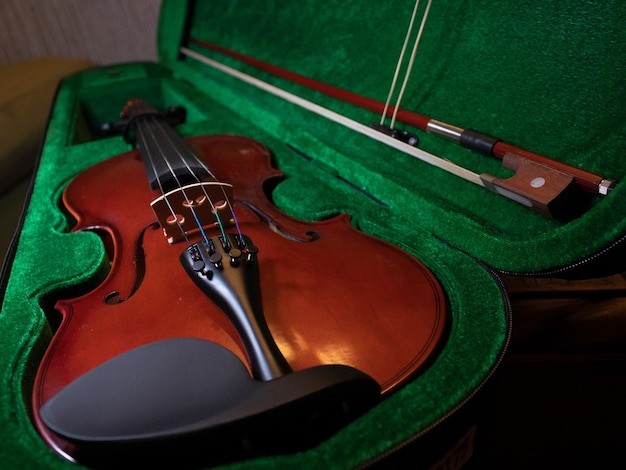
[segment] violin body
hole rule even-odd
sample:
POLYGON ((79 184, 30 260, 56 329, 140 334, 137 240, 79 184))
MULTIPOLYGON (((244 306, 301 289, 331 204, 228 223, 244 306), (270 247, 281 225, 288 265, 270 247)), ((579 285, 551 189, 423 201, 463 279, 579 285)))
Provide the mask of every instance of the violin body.
MULTIPOLYGON (((262 309, 271 335, 294 372, 324 364, 345 364, 368 374, 379 383, 383 396, 401 385, 431 358, 444 336, 446 323, 445 296, 436 279, 420 262, 394 246, 352 228, 347 214, 320 222, 305 222, 289 217, 274 207, 266 196, 266 188, 283 174, 271 168, 269 151, 261 144, 248 138, 217 134, 187 140, 217 177, 232 184, 236 211, 241 230, 258 248, 260 285, 262 309), (305 241, 300 241, 284 236, 285 232, 305 241)), ((65 386, 106 361, 139 346, 169 338, 199 338, 223 345, 245 364, 250 363, 237 332, 223 311, 196 286, 178 262, 185 243, 168 243, 149 204, 160 194, 145 184, 145 172, 139 152, 134 150, 107 160, 81 173, 69 184, 63 195, 63 203, 77 221, 74 231, 90 230, 101 234, 111 261, 110 273, 98 287, 81 297, 58 301, 55 308, 62 318, 37 373, 33 398, 36 426, 46 441, 60 453, 71 456, 75 446, 50 431, 38 416, 38 410, 65 386)), ((190 243, 201 239, 201 234, 190 234, 190 243)), ((209 237, 218 234, 217 228, 207 230, 209 237)))

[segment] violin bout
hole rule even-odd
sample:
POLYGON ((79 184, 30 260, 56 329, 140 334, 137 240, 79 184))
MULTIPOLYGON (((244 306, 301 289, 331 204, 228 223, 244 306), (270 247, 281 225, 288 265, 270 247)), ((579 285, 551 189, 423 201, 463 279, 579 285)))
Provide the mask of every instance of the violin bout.
MULTIPOLYGON (((447 333, 447 302, 441 285, 427 267, 398 248, 352 228, 348 214, 317 222, 299 221, 281 212, 266 195, 267 182, 281 174, 270 166, 270 152, 259 142, 235 135, 209 135, 177 142, 174 151, 142 152, 150 155, 178 155, 187 148, 192 168, 206 166, 214 179, 162 191, 146 184, 146 166, 135 150, 108 159, 80 173, 65 189, 62 202, 77 221, 74 231, 98 228, 112 260, 110 274, 90 292, 72 299, 59 299, 55 307, 61 318, 35 378, 32 399, 35 424, 44 440, 63 457, 90 466, 107 466, 161 464, 168 458, 214 464, 269 453, 295 451, 317 444, 412 378, 435 357, 447 333), (184 230, 184 242, 175 243, 175 232, 157 230, 155 218, 184 230), (167 198, 169 212, 154 208, 167 198), (185 230, 188 220, 198 221, 198 227, 185 230), (228 224, 236 211, 237 225, 228 224)), ((172 133, 159 144, 171 143, 172 133)))

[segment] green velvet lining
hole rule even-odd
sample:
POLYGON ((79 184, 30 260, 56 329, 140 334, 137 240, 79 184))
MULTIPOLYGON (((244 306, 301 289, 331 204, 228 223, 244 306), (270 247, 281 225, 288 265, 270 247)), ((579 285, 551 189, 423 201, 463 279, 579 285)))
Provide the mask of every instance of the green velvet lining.
MULTIPOLYGON (((188 108, 189 120, 178 128, 182 134, 237 133, 255 138, 270 147, 275 163, 287 176, 272 192, 273 203, 295 217, 313 220, 348 211, 359 228, 398 245, 424 262, 440 280, 448 296, 451 314, 449 339, 431 366, 400 391, 320 445, 303 453, 255 459, 256 468, 288 466, 350 467, 360 465, 431 427, 467 400, 490 376, 506 345, 508 330, 506 303, 491 275, 474 258, 503 270, 530 272, 570 264, 593 254, 624 233, 626 201, 622 184, 584 216, 570 223, 549 220, 467 182, 394 151, 178 55, 177 50, 188 26, 192 35, 221 44, 298 72, 378 99, 385 96, 411 6, 401 9, 393 2, 303 2, 197 1, 192 11, 185 2, 165 0, 158 39, 162 65, 137 63, 91 70, 71 77, 62 85, 51 118, 32 196, 0 314, 1 359, 0 430, 0 461, 13 466, 72 467, 45 446, 31 424, 28 405, 34 373, 51 334, 44 317, 54 299, 87 290, 100 279, 107 259, 99 239, 92 233, 68 234, 71 224, 58 204, 62 189, 73 176, 96 162, 129 149, 120 137, 101 138, 94 129, 98 123, 115 120, 121 106, 129 97, 142 96, 160 107, 178 103, 188 108)), ((460 2, 449 0, 434 3, 405 103, 421 112, 455 125, 473 127, 531 149, 622 180, 626 167, 621 155, 626 118, 623 82, 626 59, 625 5, 619 2, 460 2)), ((504 175, 499 162, 475 155, 439 137, 420 133, 423 148, 476 171, 504 175)), ((225 59, 229 63, 367 124, 377 119, 373 115, 225 59)), ((249 468, 252 461, 232 466, 249 468)))
MULTIPOLYGON (((488 273, 467 256, 441 243, 418 225, 394 216, 392 208, 384 207, 341 179, 330 177, 328 165, 304 158, 283 140, 284 135, 272 135, 241 116, 237 110, 229 109, 201 95, 188 83, 173 79, 167 70, 150 64, 130 64, 85 72, 66 80, 60 90, 48 132, 34 190, 6 294, 0 326, 7 337, 1 376, 7 385, 0 404, 3 432, 18 435, 9 448, 18 447, 19 462, 34 462, 61 469, 65 462, 55 458, 37 436, 29 420, 27 404, 35 368, 50 337, 43 310, 51 308, 51 298, 66 298, 77 289, 85 291, 101 278, 101 269, 106 263, 104 249, 95 235, 90 233, 67 234, 70 224, 59 206, 60 191, 71 177, 109 155, 121 153, 129 148, 120 137, 100 139, 92 129, 90 137, 85 131, 92 122, 113 120, 116 113, 98 115, 101 102, 108 103, 128 95, 141 95, 157 104, 176 102, 188 106, 189 121, 178 129, 185 135, 231 132, 253 136, 270 147, 277 165, 289 176, 273 193, 276 202, 305 217, 316 218, 345 209, 352 210, 361 228, 395 242, 427 263, 444 285, 452 311, 450 338, 434 364, 419 377, 368 414, 342 430, 324 444, 301 454, 272 457, 255 461, 260 467, 282 464, 302 465, 313 460, 327 466, 353 466, 371 459, 438 421, 473 393, 491 373, 502 352, 508 326, 499 289, 488 273), (382 440, 379 432, 372 432, 384 423, 395 423, 382 440), (33 263, 31 253, 46 253, 42 263, 33 263), (404 225, 413 235, 407 240, 401 235, 399 227, 404 225), (108 84, 100 83, 103 76, 109 76, 108 84), (460 270, 449 270, 450 265, 461 266, 460 270), (481 296, 473 295, 479 289, 481 296)), ((308 135, 295 137, 293 147, 308 142, 320 145, 308 135)))
MULTIPOLYGON (((433 5, 403 106, 454 125, 475 128, 521 146, 620 180, 626 172, 626 163, 622 157, 626 119, 624 78, 626 46, 622 25, 626 17, 622 3, 612 1, 585 5, 556 1, 544 3, 524 2, 509 6, 500 4, 439 2, 433 5)), ((233 82, 232 87, 252 95, 245 108, 258 125, 273 129, 290 125, 299 133, 302 128, 348 159, 339 160, 323 151, 315 155, 342 175, 360 175, 356 183, 394 204, 408 219, 420 219, 423 225, 439 237, 504 271, 533 272, 573 263, 601 249, 624 232, 626 221, 613 215, 624 212, 626 203, 621 186, 606 200, 595 200, 595 208, 569 224, 548 219, 479 187, 330 124, 310 125, 321 121, 310 114, 233 82), (265 114, 279 115, 288 112, 290 121, 277 123, 265 114), (386 177, 376 186, 378 175, 386 177)), ((311 15, 306 6, 293 2, 274 2, 270 5, 245 2, 197 2, 189 35, 239 51, 309 77, 384 101, 408 20, 407 13, 391 2, 330 2, 311 15), (289 35, 282 34, 287 23, 291 25, 289 35)), ((424 149, 478 173, 487 173, 502 177, 512 174, 499 161, 477 155, 442 138, 418 131, 424 149)), ((367 124, 377 119, 370 113, 336 101, 194 46, 199 51, 367 124)), ((188 76, 198 69, 197 79, 216 76, 198 63, 184 63, 179 68, 188 76)), ((223 101, 237 99, 207 88, 206 92, 223 101)), ((232 81, 215 77, 223 84, 232 81)))

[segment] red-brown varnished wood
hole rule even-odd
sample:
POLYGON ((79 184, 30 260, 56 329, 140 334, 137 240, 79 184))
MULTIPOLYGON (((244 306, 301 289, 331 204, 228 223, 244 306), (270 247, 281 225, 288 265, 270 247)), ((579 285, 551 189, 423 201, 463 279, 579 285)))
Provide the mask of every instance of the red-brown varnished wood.
MULTIPOLYGON (((242 203, 235 203, 242 232, 258 246, 263 310, 274 340, 294 371, 322 364, 345 364, 361 370, 379 382, 385 394, 403 383, 431 358, 444 335, 446 320, 446 300, 439 283, 424 265, 398 248, 354 229, 346 215, 315 223, 303 222, 287 216, 276 209, 264 195, 263 186, 268 179, 280 176, 280 172, 271 168, 268 150, 256 141, 236 136, 216 135, 189 139, 218 179, 233 184, 235 200, 252 203, 288 232, 300 237, 311 231, 319 232, 321 238, 312 242, 294 242, 272 231, 264 220, 242 203)), ((34 388, 34 406, 37 425, 44 438, 59 451, 71 453, 70 445, 49 433, 37 417, 37 410, 58 391, 78 377, 106 360, 140 345, 161 339, 176 337, 198 337, 219 343, 234 352, 245 362, 246 358, 234 330, 224 315, 200 290, 187 275, 178 261, 187 243, 168 244, 160 228, 147 228, 144 234, 145 274, 139 287, 131 294, 136 276, 135 247, 142 230, 155 219, 149 203, 160 195, 149 188, 139 153, 134 151, 107 160, 83 172, 70 183, 63 195, 64 204, 77 220, 75 231, 94 229, 108 233, 112 241, 114 255, 109 275, 97 288, 82 297, 59 301, 55 307, 62 315, 62 321, 40 365, 34 388), (106 296, 116 290, 125 301, 114 304, 105 303, 106 296)))

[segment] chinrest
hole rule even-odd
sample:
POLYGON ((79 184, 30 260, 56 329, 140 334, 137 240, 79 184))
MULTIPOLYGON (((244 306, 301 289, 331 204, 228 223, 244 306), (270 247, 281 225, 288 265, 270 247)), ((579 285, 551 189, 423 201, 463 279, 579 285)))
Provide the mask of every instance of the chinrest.
MULTIPOLYGON (((379 386, 371 377, 351 367, 339 365, 324 365, 292 373, 264 382, 252 379, 245 366, 233 353, 216 343, 194 338, 173 338, 147 344, 122 354, 93 369, 69 384, 42 406, 39 415, 49 429, 71 442, 83 447, 90 453, 103 454, 110 458, 114 453, 158 456, 166 445, 175 450, 184 445, 186 452, 201 441, 203 451, 219 452, 244 446, 249 450, 272 434, 273 445, 290 449, 295 428, 311 434, 309 443, 325 437, 318 434, 323 429, 333 429, 332 423, 343 425, 375 404, 380 396, 379 386)), ((301 432, 296 434, 299 442, 307 441, 301 432)))

